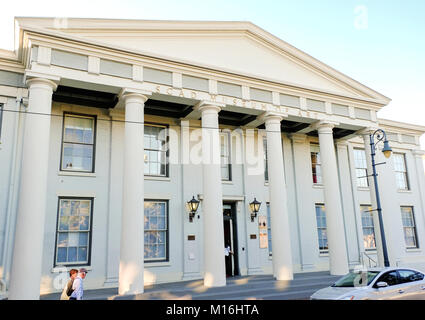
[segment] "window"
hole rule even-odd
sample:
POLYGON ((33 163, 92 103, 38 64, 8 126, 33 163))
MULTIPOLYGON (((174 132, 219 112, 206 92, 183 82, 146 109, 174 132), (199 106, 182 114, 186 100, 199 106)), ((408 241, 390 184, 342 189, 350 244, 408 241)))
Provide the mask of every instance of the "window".
POLYGON ((144 174, 151 176, 168 176, 167 151, 167 127, 163 126, 151 125, 144 125, 144 174))
POLYGON ((263 152, 264 162, 264 173, 265 181, 267 181, 269 180, 268 175, 268 164, 267 147, 267 139, 265 136, 263 139, 263 148, 264 154, 263 152))
POLYGON ((395 153, 393 155, 394 168, 395 170, 396 180, 397 186, 399 190, 409 190, 409 187, 407 173, 405 158, 405 154, 395 153))
POLYGON ((422 273, 411 270, 398 270, 399 275, 399 279, 400 283, 406 283, 423 280, 424 276, 422 273))
POLYGON ((64 114, 62 148, 61 171, 73 171, 94 172, 94 156, 95 134, 95 130, 96 116, 86 116, 74 114, 64 114))
POLYGON ((272 256, 272 244, 271 227, 271 220, 270 207, 270 203, 268 203, 266 204, 267 208, 267 224, 268 242, 269 256, 272 256))
POLYGON ((363 234, 364 249, 369 250, 376 250, 375 235, 373 219, 373 214, 372 207, 369 205, 360 205, 363 234))
POLYGON ((90 262, 90 247, 92 227, 91 225, 93 202, 93 198, 83 198, 79 199, 75 198, 59 198, 57 230, 56 235, 56 242, 55 265, 88 265, 90 262))
POLYGON ((231 149, 230 134, 227 132, 224 132, 220 133, 221 155, 221 176, 222 180, 230 181, 231 179, 231 149))
POLYGON ((3 104, 0 104, 0 137, 1 139, 2 126, 3 110, 3 104))
POLYGON ((312 171, 313 183, 316 184, 322 184, 321 163, 320 154, 320 150, 319 145, 315 144, 310 144, 311 156, 312 171))
POLYGON ((402 206, 401 208, 402 220, 404 232, 405 244, 407 248, 418 248, 416 229, 414 216, 413 207, 409 206, 402 206))
POLYGON ((397 271, 390 271, 392 272, 388 272, 381 276, 375 283, 374 287, 376 288, 378 283, 381 282, 386 282, 388 285, 389 286, 397 285, 399 283, 397 271))
POLYGON ((365 150, 361 149, 354 149, 354 159, 356 172, 357 182, 357 186, 360 187, 368 187, 367 170, 367 166, 365 150))
POLYGON ((327 253, 328 251, 328 243, 327 236, 326 221, 325 206, 322 204, 316 204, 315 209, 316 207, 316 217, 318 233, 318 237, 319 247, 320 253, 327 253))
POLYGON ((144 201, 144 260, 147 262, 164 261, 168 261, 168 203, 165 201, 144 201))

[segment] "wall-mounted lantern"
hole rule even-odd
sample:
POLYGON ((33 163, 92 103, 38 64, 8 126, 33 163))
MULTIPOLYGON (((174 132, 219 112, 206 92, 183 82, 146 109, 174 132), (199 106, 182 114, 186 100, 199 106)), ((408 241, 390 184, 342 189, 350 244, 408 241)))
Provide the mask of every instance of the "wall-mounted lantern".
POLYGON ((199 205, 200 201, 195 199, 193 195, 193 198, 189 201, 187 203, 190 211, 189 212, 189 222, 193 222, 193 218, 195 215, 199 205))
POLYGON ((257 201, 255 197, 253 201, 249 204, 251 212, 251 222, 254 222, 254 218, 257 217, 257 214, 260 208, 261 204, 261 202, 257 201))

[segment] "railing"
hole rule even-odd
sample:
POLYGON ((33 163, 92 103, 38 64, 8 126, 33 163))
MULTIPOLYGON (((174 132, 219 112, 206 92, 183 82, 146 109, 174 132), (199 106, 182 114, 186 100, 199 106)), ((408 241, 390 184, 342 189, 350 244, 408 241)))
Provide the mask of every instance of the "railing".
POLYGON ((361 257, 362 265, 367 266, 370 268, 373 267, 377 267, 378 265, 378 263, 371 257, 365 252, 362 252, 361 257), (366 257, 367 259, 368 265, 366 265, 365 260, 366 257))

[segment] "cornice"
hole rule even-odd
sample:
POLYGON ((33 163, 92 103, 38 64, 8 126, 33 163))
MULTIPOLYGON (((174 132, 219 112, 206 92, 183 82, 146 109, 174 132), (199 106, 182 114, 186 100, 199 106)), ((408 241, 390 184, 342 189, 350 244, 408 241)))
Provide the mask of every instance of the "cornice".
POLYGON ((261 89, 280 92, 284 94, 303 95, 309 98, 323 99, 328 98, 333 100, 337 103, 348 104, 356 104, 356 106, 365 107, 374 110, 378 110, 385 104, 381 101, 353 96, 343 95, 336 93, 321 91, 316 89, 301 87, 272 80, 260 79, 252 75, 245 75, 233 73, 230 71, 218 70, 210 66, 201 66, 174 60, 168 60, 162 57, 148 55, 144 53, 126 49, 117 49, 104 44, 95 43, 86 39, 71 39, 65 34, 48 34, 43 30, 37 30, 33 29, 24 31, 27 41, 31 41, 34 45, 44 45, 77 53, 95 56, 106 59, 117 59, 121 62, 145 66, 154 68, 158 68, 172 72, 194 73, 198 76, 209 78, 219 81, 225 81, 245 86, 255 87, 261 89))
MULTIPOLYGON (((150 28, 155 28, 161 32, 169 31, 172 26, 175 32, 178 30, 198 32, 200 30, 206 32, 238 32, 247 34, 268 46, 272 46, 277 50, 307 67, 312 71, 322 75, 326 75, 327 79, 333 81, 351 91, 359 93, 374 98, 360 97, 355 95, 351 96, 329 91, 319 90, 315 88, 300 88, 330 95, 345 97, 356 100, 375 103, 378 109, 388 103, 390 99, 340 73, 280 39, 249 22, 221 22, 213 21, 209 22, 201 21, 161 21, 127 20, 101 19, 81 19, 69 18, 68 21, 68 30, 79 30, 77 26, 85 26, 83 32, 89 30, 89 32, 97 31, 114 30, 114 32, 126 32, 130 27, 134 33, 134 30, 142 30, 146 31, 150 28)), ((215 67, 206 65, 199 64, 195 66, 190 61, 178 60, 174 58, 161 56, 147 52, 131 50, 116 46, 112 46, 98 41, 72 35, 68 33, 50 29, 53 25, 54 18, 39 19, 35 18, 16 18, 21 28, 30 31, 85 43, 134 54, 170 62, 222 72, 235 76, 234 71, 223 69, 219 70, 215 67), (42 27, 34 27, 35 24, 42 27)), ((238 72, 237 76, 256 78, 256 80, 287 86, 291 88, 299 88, 299 85, 291 83, 283 83, 279 80, 262 78, 259 80, 257 76, 247 74, 241 75, 238 72)))

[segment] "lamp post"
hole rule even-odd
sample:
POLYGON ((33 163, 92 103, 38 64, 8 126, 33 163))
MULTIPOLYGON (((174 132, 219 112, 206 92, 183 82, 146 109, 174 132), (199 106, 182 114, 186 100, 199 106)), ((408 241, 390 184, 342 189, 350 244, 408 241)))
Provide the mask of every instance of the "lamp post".
POLYGON ((193 195, 193 198, 189 201, 187 203, 188 206, 190 211, 189 212, 189 222, 193 222, 193 218, 195 215, 198 208, 199 204, 200 201, 195 199, 193 195))
POLYGON ((261 205, 261 202, 257 201, 255 197, 254 199, 255 200, 250 203, 249 204, 251 212, 251 222, 254 222, 254 218, 256 217, 261 205))
POLYGON ((383 223, 382 214, 382 210, 381 206, 379 193, 378 188, 377 174, 376 169, 376 165, 380 165, 375 163, 375 158, 376 145, 382 140, 384 144, 382 151, 387 159, 391 156, 392 150, 389 145, 386 135, 385 131, 381 129, 377 129, 374 133, 369 135, 370 137, 371 154, 373 174, 372 174, 374 181, 375 190, 377 207, 380 229, 382 246, 384 262, 385 267, 390 267, 388 256, 386 243, 383 223), (374 139, 376 135, 377 142, 375 144, 374 139))

